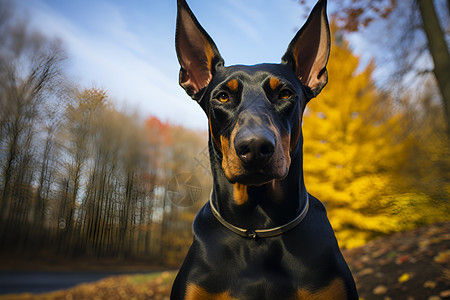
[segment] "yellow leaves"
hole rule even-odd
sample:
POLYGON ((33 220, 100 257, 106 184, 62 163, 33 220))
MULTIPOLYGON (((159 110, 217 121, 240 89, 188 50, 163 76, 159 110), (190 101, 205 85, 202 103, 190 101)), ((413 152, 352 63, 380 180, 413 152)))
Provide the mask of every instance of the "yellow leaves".
POLYGON ((423 285, 423 287, 428 289, 432 289, 436 288, 437 284, 436 281, 430 280, 426 281, 423 285))
POLYGON ((401 164, 410 164, 406 151, 409 145, 407 140, 399 139, 401 115, 393 113, 392 101, 378 95, 371 78, 373 69, 373 64, 358 73, 359 58, 352 54, 347 44, 343 43, 334 47, 327 67, 330 80, 327 86, 317 98, 309 103, 303 119, 304 153, 304 167, 306 188, 326 204, 329 217, 341 245, 345 247, 359 246, 375 236, 413 228, 414 224, 428 223, 432 220, 444 220, 448 210, 443 203, 437 203, 433 206, 429 205, 431 198, 421 194, 402 194, 392 187, 400 181, 396 172, 401 164))
POLYGON ((442 264, 446 264, 450 263, 450 250, 446 250, 441 252, 436 256, 435 256, 433 260, 438 263, 442 264))
POLYGON ((338 230, 333 226, 334 230, 335 228, 336 237, 338 241, 341 248, 353 248, 361 246, 365 244, 370 237, 370 234, 360 231, 349 230, 349 229, 338 230))
POLYGON ((378 199, 376 199, 381 197, 380 192, 389 182, 389 177, 384 175, 373 175, 369 174, 369 175, 358 177, 355 176, 352 181, 348 183, 344 191, 350 195, 351 195, 352 200, 350 204, 352 209, 358 210, 366 208, 369 202, 374 208, 378 201, 378 199))
POLYGON ((382 295, 387 293, 388 292, 388 288, 386 286, 382 285, 378 285, 378 286, 374 288, 372 292, 374 293, 372 294, 378 295, 382 295))
POLYGON ((398 282, 400 283, 403 283, 409 280, 410 278, 410 274, 408 273, 404 273, 398 278, 398 282))

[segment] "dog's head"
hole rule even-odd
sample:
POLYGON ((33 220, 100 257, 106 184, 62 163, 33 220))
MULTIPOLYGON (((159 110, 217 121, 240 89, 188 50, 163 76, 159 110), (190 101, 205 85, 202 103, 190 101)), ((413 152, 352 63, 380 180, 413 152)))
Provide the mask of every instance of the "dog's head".
POLYGON ((201 105, 209 120, 210 142, 221 161, 222 168, 227 179, 232 183, 239 183, 247 185, 260 185, 275 179, 283 179, 288 174, 292 156, 302 147, 301 128, 302 115, 307 102, 318 94, 328 81, 326 67, 330 51, 330 32, 326 12, 326 0, 319 0, 305 24, 297 33, 291 42, 280 64, 261 64, 250 66, 237 65, 225 67, 224 61, 212 39, 201 26, 184 0, 178 0, 178 10, 176 32, 176 50, 181 67, 180 71, 179 82, 188 94, 201 105))

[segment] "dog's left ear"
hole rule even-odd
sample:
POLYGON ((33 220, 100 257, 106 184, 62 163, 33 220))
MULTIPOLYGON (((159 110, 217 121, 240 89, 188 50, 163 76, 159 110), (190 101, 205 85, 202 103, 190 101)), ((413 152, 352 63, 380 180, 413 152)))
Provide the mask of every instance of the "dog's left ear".
POLYGON ((216 46, 211 38, 201 26, 188 6, 185 0, 178 0, 177 3, 178 10, 177 15, 176 36, 175 43, 178 59, 181 67, 179 77, 179 83, 194 100, 200 101, 203 93, 202 92, 208 85, 212 78, 217 67, 224 64, 223 60, 219 53, 216 46))
POLYGON ((309 99, 316 97, 325 85, 327 84, 328 78, 326 67, 330 52, 330 31, 326 11, 326 0, 319 0, 304 25, 297 33, 291 42, 286 52, 282 58, 282 62, 292 66, 296 75, 307 89, 309 99))

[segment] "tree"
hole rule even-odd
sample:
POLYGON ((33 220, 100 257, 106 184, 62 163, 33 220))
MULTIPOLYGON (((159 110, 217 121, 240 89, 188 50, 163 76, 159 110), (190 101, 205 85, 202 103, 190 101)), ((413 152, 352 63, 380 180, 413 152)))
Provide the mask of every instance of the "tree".
POLYGON ((54 88, 61 77, 60 67, 64 57, 64 53, 58 41, 50 41, 40 34, 30 29, 28 23, 22 20, 15 21, 12 8, 4 1, 0 1, 0 114, 0 158, 2 156, 0 178, 1 187, 0 198, 0 217, 5 219, 10 211, 10 196, 14 185, 26 183, 31 184, 34 179, 33 160, 35 148, 36 135, 44 108, 47 104, 46 97, 54 88))
MULTIPOLYGON (((423 29, 426 35, 430 54, 433 59, 434 65, 433 71, 437 81, 443 100, 444 107, 447 118, 449 133, 450 131, 450 57, 448 45, 446 41, 446 38, 439 22, 433 1, 427 0, 417 0, 423 26, 423 29)), ((450 12, 450 3, 448 3, 448 8, 450 12)))
POLYGON ((325 202, 329 216, 341 246, 350 247, 361 245, 370 239, 380 235, 411 228, 420 224, 445 218, 445 203, 439 203, 435 206, 431 206, 431 196, 418 191, 414 193, 400 187, 403 179, 398 176, 398 170, 403 166, 411 164, 407 154, 411 149, 410 139, 406 138, 402 122, 404 117, 399 111, 394 109, 394 102, 389 96, 376 89, 372 77, 374 65, 370 63, 363 71, 358 71, 359 59, 353 55, 346 41, 340 36, 335 35, 328 67, 330 81, 327 86, 316 99, 310 102, 304 116, 304 168, 306 185, 310 193, 325 202))
MULTIPOLYGON (((45 212, 48 200, 50 197, 52 181, 56 178, 56 172, 58 168, 56 161, 58 152, 56 142, 56 134, 60 127, 62 115, 58 105, 52 107, 48 107, 44 113, 42 130, 45 137, 43 140, 42 153, 40 160, 40 165, 39 176, 37 180, 36 200, 33 207, 34 213, 33 220, 35 229, 39 231, 45 227, 46 220, 45 219, 45 212)), ((36 234, 36 238, 40 238, 40 234, 36 234)))
POLYGON ((172 125, 166 122, 162 122, 155 117, 151 117, 146 120, 146 128, 148 136, 149 150, 151 161, 151 170, 155 191, 153 198, 154 211, 158 213, 154 221, 155 228, 152 232, 155 242, 159 243, 158 251, 168 265, 177 266, 181 263, 192 241, 192 223, 195 215, 208 198, 212 185, 207 147, 207 137, 205 132, 198 132, 181 127, 172 125))
POLYGON ((398 165, 397 178, 401 178, 401 181, 397 180, 399 187, 404 190, 408 190, 417 193, 423 193, 431 196, 434 202, 448 203, 450 188, 450 155, 450 137, 446 133, 446 118, 441 106, 434 100, 436 92, 434 87, 429 82, 425 82, 425 92, 418 100, 416 105, 411 105, 405 111, 400 122, 403 128, 402 138, 407 145, 407 148, 403 155, 403 163, 398 165))
POLYGON ((179 264, 192 238, 191 222, 200 205, 209 195, 210 177, 206 176, 206 135, 162 122, 154 117, 143 124, 138 116, 119 112, 109 101, 110 97, 103 89, 74 87, 65 80, 62 67, 64 53, 60 43, 30 29, 26 21, 15 16, 13 6, 0 0, 0 247, 3 252, 19 253, 34 257, 61 254, 67 257, 84 256, 151 259, 159 263, 179 264), (177 207, 170 199, 167 186, 174 175, 186 171, 202 179, 201 200, 190 207, 177 207))
POLYGON ((61 229, 67 232, 65 240, 70 242, 74 227, 73 224, 77 201, 79 201, 80 190, 82 185, 86 170, 86 166, 92 150, 91 146, 94 134, 94 127, 95 121, 101 114, 106 104, 106 94, 103 90, 89 89, 80 90, 75 88, 70 94, 64 117, 65 119, 61 128, 58 134, 59 145, 62 150, 60 185, 61 189, 60 193, 61 201, 59 221, 61 229))
MULTIPOLYGON (((393 92, 399 88, 399 83, 403 83, 408 89, 411 85, 411 78, 421 77, 421 81, 412 81, 416 83, 424 82, 423 76, 432 72, 435 78, 440 92, 447 121, 447 126, 450 133, 450 72, 449 35, 448 26, 450 18, 450 2, 442 0, 415 0, 399 1, 395 0, 383 1, 353 0, 355 1, 336 1, 338 9, 332 13, 336 19, 337 26, 345 33, 360 31, 362 37, 369 40, 376 36, 377 42, 373 42, 375 48, 382 41, 382 46, 377 52, 385 54, 379 56, 381 63, 384 59, 385 66, 390 69, 392 76, 382 82, 386 86, 395 79, 395 83, 392 87, 393 92), (426 66, 434 63, 434 68, 426 66), (439 18, 437 11, 441 13, 439 18)), ((413 84, 417 93, 417 85, 413 84)))

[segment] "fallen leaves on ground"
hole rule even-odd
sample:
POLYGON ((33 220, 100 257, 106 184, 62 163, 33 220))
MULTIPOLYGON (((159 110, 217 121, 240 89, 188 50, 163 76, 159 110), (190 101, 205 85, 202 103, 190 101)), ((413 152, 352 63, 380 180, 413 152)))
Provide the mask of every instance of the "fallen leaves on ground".
POLYGON ((361 247, 349 250, 343 252, 355 278, 361 299, 368 300, 437 300, 450 299, 450 222, 426 226, 410 231, 395 234, 374 240, 361 247))
POLYGON ((82 300, 86 299, 99 300, 139 300, 144 299, 169 300, 171 286, 176 274, 175 272, 163 272, 155 274, 131 275, 114 276, 92 283, 88 283, 79 285, 70 289, 37 295, 29 294, 12 295, 0 296, 0 299, 9 300, 82 300))
MULTIPOLYGON (((396 234, 374 240, 361 247, 349 250, 343 252, 355 278, 361 300, 437 300, 450 299, 450 222, 421 227, 415 230, 396 234)), ((94 283, 83 284, 67 290, 37 295, 25 294, 0 296, 0 300, 4 299, 13 300, 71 300, 81 299, 106 300, 123 299, 130 300, 149 299, 162 300, 169 299, 170 289, 176 273, 172 272, 155 273, 157 274, 118 276, 110 277, 94 283)))

